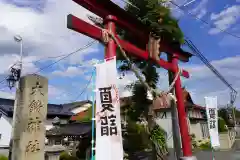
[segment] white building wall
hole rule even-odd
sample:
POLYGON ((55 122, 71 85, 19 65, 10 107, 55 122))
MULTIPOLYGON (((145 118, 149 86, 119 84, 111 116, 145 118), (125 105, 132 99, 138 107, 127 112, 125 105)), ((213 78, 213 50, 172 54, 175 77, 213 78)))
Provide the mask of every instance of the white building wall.
MULTIPOLYGON (((158 118, 156 119, 156 123, 164 129, 167 133, 167 143, 169 148, 173 148, 173 141, 172 124, 172 118, 171 113, 169 110, 167 113, 166 111, 166 116, 167 117, 163 116, 163 112, 157 114, 158 118)), ((190 132, 190 134, 195 134, 197 142, 198 140, 202 140, 208 137, 203 137, 202 124, 199 122, 194 123, 190 123, 190 121, 188 117, 187 119, 188 125, 188 129, 190 132)), ((187 114, 191 114, 188 116, 193 116, 194 114, 195 113, 191 112, 187 114)))
POLYGON ((5 147, 9 146, 10 139, 11 137, 12 123, 12 119, 2 114, 1 118, 0 119, 0 132, 1 136, 0 143, 0 147, 5 147))
POLYGON ((203 139, 202 134, 201 126, 199 122, 197 123, 191 123, 190 132, 191 134, 195 134, 197 142, 199 140, 202 140, 203 139))
MULTIPOLYGON (((8 147, 9 145, 10 140, 11 136, 12 128, 12 118, 10 118, 4 115, 2 115, 2 117, 0 119, 0 132, 1 136, 0 143, 0 147, 8 147)), ((54 126, 52 125, 53 119, 47 119, 45 122, 46 130, 48 130, 52 128, 54 126)), ((61 123, 65 123, 68 121, 65 119, 60 119, 61 123)))
POLYGON ((173 143, 172 128, 172 120, 170 118, 164 119, 157 118, 156 121, 156 123, 166 131, 167 135, 167 145, 169 148, 173 148, 173 143))
MULTIPOLYGON (((166 116, 163 116, 163 112, 162 112, 158 114, 158 118, 154 120, 156 121, 156 123, 160 126, 166 131, 167 135, 167 144, 169 148, 173 148, 174 146, 172 127, 172 117, 171 112, 167 111, 169 112, 166 112, 166 116)), ((181 142, 181 139, 180 140, 181 142)))

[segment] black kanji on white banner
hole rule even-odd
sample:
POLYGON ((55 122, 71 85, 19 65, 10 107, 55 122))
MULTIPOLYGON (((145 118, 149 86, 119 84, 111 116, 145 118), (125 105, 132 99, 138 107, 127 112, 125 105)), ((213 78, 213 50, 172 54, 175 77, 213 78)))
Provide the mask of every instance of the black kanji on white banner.
POLYGON ((209 110, 209 115, 211 119, 215 119, 216 116, 215 109, 211 108, 209 110))
POLYGON ((108 136, 117 135, 117 129, 116 120, 116 116, 112 114, 113 115, 108 116, 104 116, 100 117, 101 123, 101 136, 108 136))
POLYGON ((111 91, 112 87, 107 87, 103 88, 99 88, 100 93, 100 97, 102 109, 101 112, 105 113, 103 114, 105 115, 100 117, 101 123, 101 136, 108 136, 117 135, 116 114, 115 116, 114 112, 114 107, 112 103, 112 96, 111 91))
POLYGON ((112 111, 110 112, 114 111, 114 109, 112 103, 112 98, 111 91, 112 87, 107 87, 103 88, 99 88, 100 94, 101 103, 102 107, 102 111, 100 112, 110 111, 112 111))
POLYGON ((209 112, 208 110, 209 114, 209 128, 211 129, 215 129, 216 127, 216 109, 214 108, 209 108, 209 112))
POLYGON ((216 127, 216 120, 211 120, 209 121, 210 125, 210 129, 215 129, 216 127))

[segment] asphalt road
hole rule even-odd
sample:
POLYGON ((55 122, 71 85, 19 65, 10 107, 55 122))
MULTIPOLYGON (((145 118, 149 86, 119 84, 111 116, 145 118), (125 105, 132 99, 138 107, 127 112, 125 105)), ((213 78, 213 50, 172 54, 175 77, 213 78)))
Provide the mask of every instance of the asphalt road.
MULTIPOLYGON (((214 151, 216 152, 208 151, 198 151, 193 154, 197 157, 197 160, 213 160, 213 154, 214 156, 214 160, 240 160, 240 138, 238 141, 237 139, 234 145, 232 150, 228 151, 214 151)), ((146 153, 140 153, 136 156, 137 157, 132 159, 134 160, 150 160, 150 154, 146 153)), ((174 154, 173 149, 169 149, 170 155, 168 156, 168 160, 177 160, 174 158, 174 154)))

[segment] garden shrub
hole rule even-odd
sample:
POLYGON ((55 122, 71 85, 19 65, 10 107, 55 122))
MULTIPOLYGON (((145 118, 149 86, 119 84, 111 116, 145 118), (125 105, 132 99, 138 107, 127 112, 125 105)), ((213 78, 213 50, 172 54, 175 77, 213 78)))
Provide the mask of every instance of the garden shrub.
POLYGON ((197 143, 195 134, 191 134, 191 140, 192 146, 193 148, 197 148, 197 143))
POLYGON ((226 123, 224 119, 220 117, 219 116, 218 123, 218 131, 221 132, 227 132, 228 131, 225 126, 226 126, 226 123))
POLYGON ((146 132, 144 125, 138 124, 137 124, 134 122, 129 122, 127 126, 127 135, 124 136, 126 144, 125 147, 128 151, 133 152, 140 151, 145 149, 148 148, 149 141, 148 138, 148 134, 146 132))
POLYGON ((208 141, 206 141, 202 143, 199 144, 199 148, 205 150, 211 149, 211 143, 209 139, 208 141))
POLYGON ((58 160, 79 160, 75 157, 70 155, 66 152, 62 152, 60 155, 60 159, 58 160))
POLYGON ((0 155, 0 160, 8 160, 8 157, 4 156, 5 155, 0 155))

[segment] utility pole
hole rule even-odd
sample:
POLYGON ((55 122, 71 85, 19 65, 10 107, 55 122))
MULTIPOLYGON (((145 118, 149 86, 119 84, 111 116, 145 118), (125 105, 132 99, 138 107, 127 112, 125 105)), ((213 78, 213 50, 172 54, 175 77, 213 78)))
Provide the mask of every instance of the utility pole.
POLYGON ((237 93, 233 91, 231 91, 230 96, 230 107, 232 107, 232 111, 234 123, 234 128, 236 131, 236 113, 235 115, 236 111, 236 107, 234 107, 234 103, 236 99, 237 93))
MULTIPOLYGON (((177 160, 179 160, 182 155, 181 152, 180 135, 178 121, 178 117, 177 108, 175 100, 171 100, 171 108, 172 124, 172 132, 173 138, 174 152, 177 160)), ((169 83, 170 86, 174 79, 174 73, 173 73, 170 71, 168 71, 169 83)), ((172 61, 172 56, 170 55, 166 56, 168 57, 168 62, 171 63, 172 61)), ((172 94, 175 95, 175 90, 174 87, 171 91, 172 94)))
POLYGON ((16 131, 15 129, 16 117, 17 102, 18 103, 17 101, 19 97, 19 83, 21 75, 22 69, 23 50, 23 41, 21 36, 17 35, 15 37, 14 35, 14 40, 19 43, 20 43, 20 61, 16 69, 12 68, 11 71, 16 71, 16 74, 12 73, 15 76, 11 78, 8 78, 10 88, 16 85, 16 90, 14 106, 13 119, 12 130, 10 142, 9 148, 10 146, 9 153, 9 160, 13 159, 12 158, 12 146, 14 139, 14 135, 16 131))

